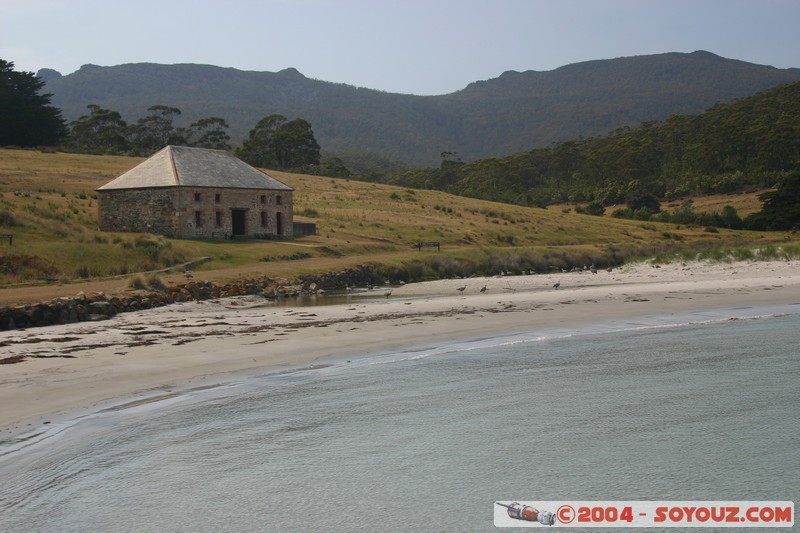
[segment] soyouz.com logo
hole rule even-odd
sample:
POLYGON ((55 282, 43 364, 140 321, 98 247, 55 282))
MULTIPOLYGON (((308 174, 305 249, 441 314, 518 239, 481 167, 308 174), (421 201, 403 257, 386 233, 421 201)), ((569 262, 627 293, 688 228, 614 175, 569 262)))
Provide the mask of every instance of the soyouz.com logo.
POLYGON ((790 501, 531 501, 515 500, 511 501, 496 501, 494 507, 494 526, 499 527, 712 527, 794 527, 794 503, 790 501))

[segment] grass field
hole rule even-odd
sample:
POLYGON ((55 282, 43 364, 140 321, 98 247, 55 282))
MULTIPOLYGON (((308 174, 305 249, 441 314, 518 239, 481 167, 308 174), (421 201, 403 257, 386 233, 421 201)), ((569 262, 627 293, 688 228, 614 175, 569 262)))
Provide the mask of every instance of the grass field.
MULTIPOLYGON (((701 227, 682 226, 581 215, 557 206, 546 209, 521 207, 458 197, 435 191, 408 189, 356 181, 267 171, 295 189, 295 220, 317 222, 318 235, 290 241, 194 241, 169 239, 153 235, 100 232, 97 227, 97 203, 95 189, 141 162, 141 158, 98 156, 0 149, 0 234, 13 234, 13 245, 0 239, 0 288, 26 283, 68 283, 80 280, 132 275, 178 265, 203 257, 210 257, 200 267, 208 277, 225 278, 262 275, 284 277, 342 269, 356 264, 371 263, 408 271, 410 266, 425 263, 424 277, 481 271, 560 267, 591 261, 601 265, 678 250, 702 250, 786 243, 786 234, 720 230, 712 233, 701 227), (412 246, 419 241, 440 241, 443 251, 418 250, 412 246)), ((694 199, 696 211, 721 209, 726 203, 735 206, 742 216, 759 208, 754 194, 694 199)))

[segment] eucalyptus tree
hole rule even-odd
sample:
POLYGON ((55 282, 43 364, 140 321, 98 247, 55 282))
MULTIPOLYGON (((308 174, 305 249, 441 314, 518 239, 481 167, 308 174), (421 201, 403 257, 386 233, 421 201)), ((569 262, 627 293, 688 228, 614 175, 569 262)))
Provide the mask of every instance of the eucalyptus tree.
POLYGON ((203 148, 226 150, 232 149, 228 143, 230 138, 227 132, 229 125, 223 118, 217 117, 208 117, 199 120, 191 124, 187 132, 187 140, 190 145, 203 148))
POLYGON ((130 148, 128 137, 128 125, 117 111, 102 108, 94 103, 87 106, 89 110, 89 115, 84 115, 72 122, 67 144, 71 148, 80 152, 100 154, 119 154, 126 153, 130 148))
POLYGON ((243 160, 254 166, 282 169, 297 169, 320 164, 320 147, 315 138, 310 122, 299 118, 289 121, 283 115, 273 114, 261 119, 250 132, 248 137, 237 151, 237 155, 243 160))
POLYGON ((175 128, 173 124, 174 118, 182 113, 178 108, 161 105, 155 105, 148 108, 150 114, 139 119, 131 129, 131 143, 134 150, 140 155, 149 155, 168 145, 187 145, 184 130, 175 128))

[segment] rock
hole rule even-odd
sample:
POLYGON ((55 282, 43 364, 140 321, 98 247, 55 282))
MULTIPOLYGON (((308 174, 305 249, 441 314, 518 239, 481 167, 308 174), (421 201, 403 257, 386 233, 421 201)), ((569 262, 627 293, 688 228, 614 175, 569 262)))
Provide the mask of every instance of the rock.
POLYGON ((99 314, 104 316, 109 317, 114 315, 114 307, 110 302, 106 301, 95 301, 89 304, 89 310, 90 314, 99 314))

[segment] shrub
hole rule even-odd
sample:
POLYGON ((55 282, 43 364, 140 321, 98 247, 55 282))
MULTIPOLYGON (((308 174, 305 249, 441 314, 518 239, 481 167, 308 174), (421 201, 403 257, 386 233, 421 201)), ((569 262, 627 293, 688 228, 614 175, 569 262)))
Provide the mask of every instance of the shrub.
POLYGON ((150 274, 147 279, 147 284, 149 288, 156 290, 162 290, 166 289, 166 286, 159 276, 155 274, 150 274))
POLYGON ((130 279, 128 284, 131 289, 142 290, 146 288, 146 285, 144 280, 141 275, 137 275, 130 279))
POLYGON ((0 226, 13 227, 19 225, 15 217, 10 211, 6 210, 0 210, 0 226))

